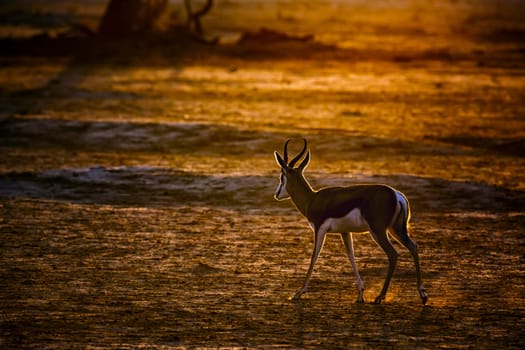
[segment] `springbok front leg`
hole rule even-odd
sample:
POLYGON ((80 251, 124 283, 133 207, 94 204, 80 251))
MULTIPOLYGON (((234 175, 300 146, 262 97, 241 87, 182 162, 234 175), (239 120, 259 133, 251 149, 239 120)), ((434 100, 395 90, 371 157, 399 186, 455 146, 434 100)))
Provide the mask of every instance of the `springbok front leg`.
POLYGON ((388 262, 389 262, 387 274, 381 291, 374 301, 375 304, 379 304, 385 299, 388 288, 397 263, 398 253, 392 245, 388 237, 386 232, 386 228, 372 228, 371 226, 370 233, 375 242, 384 250, 388 258, 388 262))
POLYGON ((293 300, 297 300, 307 291, 310 278, 314 268, 316 262, 324 244, 325 239, 326 235, 326 230, 321 228, 315 229, 314 227, 314 245, 312 254, 310 264, 305 280, 303 287, 294 295, 293 300))
POLYGON ((354 254, 352 233, 344 232, 346 233, 341 233, 342 238, 349 258, 357 280, 359 294, 357 300, 358 303, 364 303, 364 285, 359 273, 354 254))

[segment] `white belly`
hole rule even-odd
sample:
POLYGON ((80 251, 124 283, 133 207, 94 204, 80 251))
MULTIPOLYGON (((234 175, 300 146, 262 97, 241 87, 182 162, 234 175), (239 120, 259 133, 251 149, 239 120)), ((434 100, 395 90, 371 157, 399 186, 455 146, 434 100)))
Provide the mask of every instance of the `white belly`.
POLYGON ((346 215, 342 217, 338 218, 329 218, 325 220, 321 226, 321 230, 332 233, 353 232, 362 232, 369 231, 369 227, 366 221, 363 217, 360 210, 357 208, 355 208, 346 215))

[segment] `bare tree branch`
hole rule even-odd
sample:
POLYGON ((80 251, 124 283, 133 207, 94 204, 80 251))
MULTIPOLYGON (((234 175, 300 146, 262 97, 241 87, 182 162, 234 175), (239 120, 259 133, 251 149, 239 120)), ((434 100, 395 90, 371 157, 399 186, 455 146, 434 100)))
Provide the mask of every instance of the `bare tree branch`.
POLYGON ((184 1, 188 18, 187 22, 188 30, 193 31, 200 36, 204 35, 201 23, 200 18, 210 11, 213 5, 213 0, 207 0, 203 7, 200 10, 193 12, 191 4, 191 0, 186 0, 184 1))

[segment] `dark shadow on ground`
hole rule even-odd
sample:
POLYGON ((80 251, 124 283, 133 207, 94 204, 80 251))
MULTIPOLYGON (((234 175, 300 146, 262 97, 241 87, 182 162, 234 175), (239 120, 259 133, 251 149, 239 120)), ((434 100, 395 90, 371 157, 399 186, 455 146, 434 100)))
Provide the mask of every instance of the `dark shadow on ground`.
MULTIPOLYGON (((84 168, 70 168, 49 170, 9 171, 2 174, 0 192, 3 196, 56 199, 82 203, 151 206, 197 204, 232 208, 241 207, 264 208, 275 207, 272 197, 277 181, 278 169, 250 169, 251 175, 234 176, 222 175, 214 176, 167 167, 135 166, 94 166, 92 162, 84 168), (267 175, 275 171, 275 177, 267 175)), ((253 159, 272 159, 271 149, 281 149, 283 140, 289 137, 301 138, 300 134, 289 134, 242 129, 234 126, 199 123, 149 123, 78 121, 17 117, 0 120, 0 147, 5 150, 4 163, 10 163, 9 153, 15 150, 36 155, 49 154, 52 159, 57 152, 64 152, 74 158, 78 152, 113 154, 124 154, 132 159, 135 155, 148 154, 154 157, 167 157, 174 155, 195 156, 195 162, 200 162, 199 157, 208 157, 219 160, 227 155, 247 164, 253 159)), ((406 193, 416 211, 454 212, 475 210, 494 212, 519 211, 524 207, 525 197, 523 192, 485 184, 408 175, 340 177, 336 174, 322 175, 306 172, 315 187, 368 182, 391 184, 406 193)), ((338 145, 338 155, 350 156, 365 153, 367 159, 382 158, 409 152, 432 155, 439 153, 452 157, 456 154, 470 151, 397 140, 345 134, 345 142, 338 145)), ((318 155, 331 154, 331 147, 325 149, 324 142, 334 137, 334 130, 320 131, 312 135, 318 145, 318 155)))
MULTIPOLYGON (((207 175, 168 168, 144 167, 92 167, 93 168, 51 170, 37 173, 28 172, 22 173, 13 172, 4 174, 0 177, 0 196, 11 198, 29 198, 47 200, 57 200, 74 203, 126 206, 137 206, 152 207, 193 205, 236 210, 290 210, 291 203, 276 203, 273 199, 273 193, 278 183, 277 172, 275 176, 261 175, 207 175)), ((306 175, 315 182, 343 185, 350 185, 354 183, 386 183, 402 190, 410 199, 416 220, 419 213, 452 213, 487 212, 493 214, 509 212, 520 212, 525 205, 525 193, 479 183, 450 181, 437 178, 429 178, 406 175, 382 176, 360 176, 351 180, 338 178, 333 175, 328 179, 306 175)))
POLYGON ((514 68, 522 68, 524 52, 522 40, 514 40, 511 36, 517 37, 514 32, 509 32, 507 38, 516 48, 493 49, 489 51, 475 50, 454 50, 447 48, 440 48, 405 50, 397 50, 391 47, 387 48, 360 49, 340 47, 336 45, 323 43, 310 36, 302 37, 267 29, 261 29, 257 31, 246 31, 238 43, 218 45, 207 45, 194 40, 183 33, 172 32, 134 36, 125 38, 105 38, 98 35, 86 36, 73 36, 51 37, 47 35, 40 35, 29 38, 0 38, 0 47, 3 53, 2 57, 9 59, 20 57, 38 57, 50 59, 65 58, 72 58, 75 65, 85 65, 110 64, 120 66, 171 66, 185 62, 205 61, 209 62, 219 62, 225 59, 239 59, 249 61, 270 60, 319 60, 353 62, 364 61, 379 61, 394 62, 398 64, 411 64, 424 61, 441 61, 448 62, 477 61, 480 65, 514 68))
POLYGON ((353 154, 366 152, 370 156, 376 155, 397 154, 442 155, 468 154, 468 149, 459 150, 455 147, 449 147, 391 138, 378 138, 347 131, 328 128, 311 129, 296 127, 289 132, 263 131, 253 130, 247 127, 201 122, 177 122, 173 123, 77 120, 66 120, 19 115, 0 119, 0 147, 41 150, 61 150, 96 152, 145 152, 171 154, 180 153, 191 154, 205 153, 219 157, 224 155, 245 156, 271 156, 271 149, 281 149, 284 141, 288 138, 300 139, 306 135, 318 145, 316 153, 332 158, 344 158, 353 154), (335 135, 345 140, 338 145, 337 151, 334 155, 332 142, 335 135))
POLYGON ((455 136, 451 136, 447 137, 435 138, 436 140, 454 145, 457 145, 497 152, 503 154, 521 157, 525 156, 525 138, 493 138, 465 135, 459 135, 455 136))
POLYGON ((15 147, 25 149, 46 149, 53 150, 60 149, 111 152, 121 151, 128 152, 147 152, 171 154, 182 152, 186 154, 200 152, 216 153, 234 155, 253 153, 253 147, 245 147, 248 143, 252 142, 260 148, 260 143, 267 143, 276 140, 282 140, 285 136, 245 129, 240 129, 233 126, 191 122, 187 123, 142 123, 126 122, 86 121, 28 118, 7 118, 0 121, 0 147, 15 147))

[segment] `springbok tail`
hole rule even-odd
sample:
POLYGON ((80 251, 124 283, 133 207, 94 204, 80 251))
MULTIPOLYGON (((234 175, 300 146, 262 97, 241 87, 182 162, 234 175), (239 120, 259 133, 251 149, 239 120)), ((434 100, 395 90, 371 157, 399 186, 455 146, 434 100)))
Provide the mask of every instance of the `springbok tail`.
POLYGON ((399 210, 395 221, 393 224, 393 226, 400 237, 404 240, 408 239, 409 231, 408 232, 409 227, 410 211, 409 203, 405 196, 398 192, 396 193, 399 206, 399 210))

